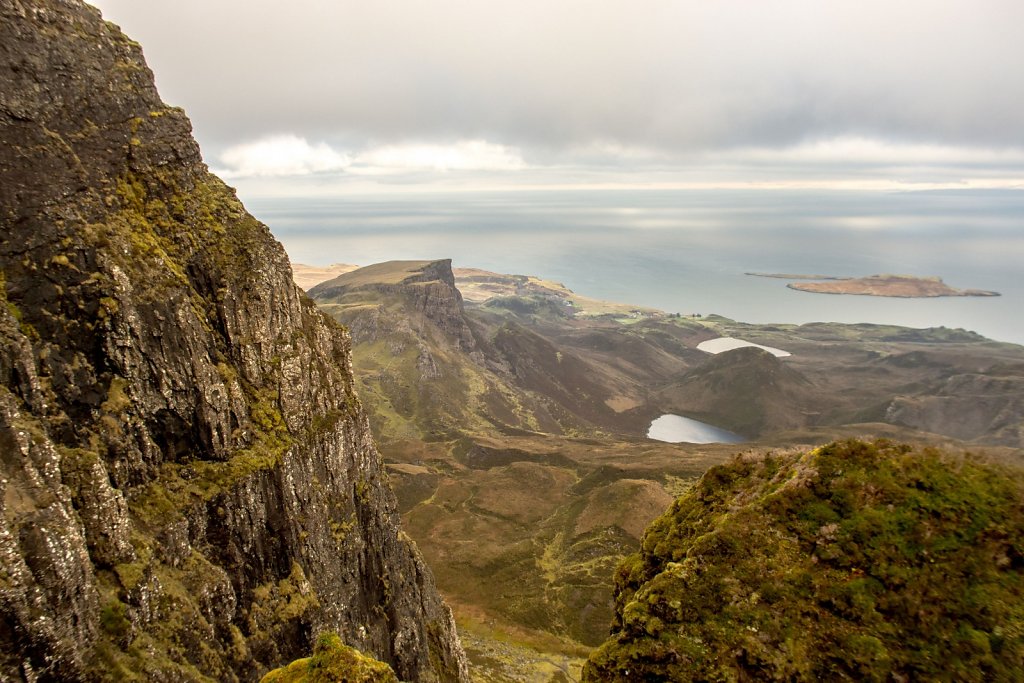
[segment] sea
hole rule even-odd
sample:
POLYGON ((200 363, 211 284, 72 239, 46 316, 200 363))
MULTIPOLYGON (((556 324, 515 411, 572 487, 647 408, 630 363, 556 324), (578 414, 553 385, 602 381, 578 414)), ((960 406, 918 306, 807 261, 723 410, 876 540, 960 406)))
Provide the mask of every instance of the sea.
POLYGON ((961 328, 1001 341, 1024 344, 1024 190, 957 190, 896 192, 756 189, 731 190, 587 190, 435 193, 405 192, 324 198, 245 198, 248 209, 269 226, 295 262, 321 266, 336 262, 366 265, 387 260, 452 258, 454 266, 540 276, 588 296, 684 314, 716 314, 751 323, 864 322, 907 326, 961 328), (907 299, 805 293, 786 288, 786 280, 750 276, 749 272, 862 276, 887 273, 942 277, 951 287, 999 291, 1002 296, 907 299))

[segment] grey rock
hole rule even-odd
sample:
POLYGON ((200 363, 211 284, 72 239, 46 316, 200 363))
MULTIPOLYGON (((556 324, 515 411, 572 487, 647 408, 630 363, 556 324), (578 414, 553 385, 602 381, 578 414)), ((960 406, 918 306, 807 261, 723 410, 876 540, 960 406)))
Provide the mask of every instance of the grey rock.
POLYGON ((138 45, 78 0, 0 1, 0 340, 0 616, 0 680, 87 680, 117 678, 128 671, 149 680, 256 680, 269 669, 308 654, 320 631, 336 630, 346 642, 390 664, 403 680, 468 681, 466 663, 451 615, 413 544, 401 533, 395 500, 353 386, 348 332, 322 316, 294 285, 285 251, 203 164, 185 113, 161 103, 138 45))

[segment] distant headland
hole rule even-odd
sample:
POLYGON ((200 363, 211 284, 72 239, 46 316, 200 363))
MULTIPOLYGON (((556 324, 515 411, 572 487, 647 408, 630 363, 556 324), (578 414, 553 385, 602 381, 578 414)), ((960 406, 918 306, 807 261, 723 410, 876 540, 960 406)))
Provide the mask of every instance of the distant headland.
POLYGON ((788 283, 787 287, 795 290, 827 294, 842 294, 908 298, 953 297, 987 297, 1000 296, 999 292, 975 289, 959 289, 948 286, 940 277, 924 277, 905 275, 882 274, 856 278, 821 275, 806 275, 800 274, 747 272, 746 275, 793 280, 815 280, 815 282, 806 282, 788 283))

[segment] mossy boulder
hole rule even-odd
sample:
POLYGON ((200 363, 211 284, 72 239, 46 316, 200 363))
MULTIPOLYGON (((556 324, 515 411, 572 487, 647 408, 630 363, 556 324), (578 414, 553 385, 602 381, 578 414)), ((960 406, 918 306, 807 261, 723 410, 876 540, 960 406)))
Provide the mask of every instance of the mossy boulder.
POLYGON ((324 633, 318 640, 312 657, 296 660, 287 666, 271 671, 261 679, 261 683, 398 683, 398 679, 391 667, 384 663, 364 655, 355 649, 344 645, 336 633, 324 633))
POLYGON ((851 440, 800 453, 740 456, 707 472, 700 482, 647 529, 640 552, 628 558, 616 573, 616 613, 612 635, 590 658, 583 675, 586 681, 627 680, 1022 680, 1024 666, 1024 471, 968 457, 881 441, 870 443, 851 440))

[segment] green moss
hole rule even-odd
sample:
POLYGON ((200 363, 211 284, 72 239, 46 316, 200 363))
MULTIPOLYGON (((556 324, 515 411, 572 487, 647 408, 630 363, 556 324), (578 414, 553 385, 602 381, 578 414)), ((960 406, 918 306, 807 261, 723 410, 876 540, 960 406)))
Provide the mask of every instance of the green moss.
POLYGON ((332 536, 339 544, 345 540, 355 525, 354 517, 344 522, 331 521, 330 526, 332 536))
POLYGON ((131 625, 126 616, 126 606, 119 600, 114 599, 105 604, 102 608, 100 614, 100 625, 104 632, 113 639, 118 641, 123 639, 131 632, 131 625))
POLYGON ((701 679, 878 680, 906 679, 1013 680, 1024 674, 1024 544, 1024 473, 975 460, 892 443, 847 441, 796 455, 758 458, 747 456, 708 471, 698 484, 647 529, 640 553, 627 559, 616 573, 616 618, 613 637, 591 656, 585 680, 620 679, 629 676, 681 680, 701 679))
POLYGON ((131 541, 135 554, 135 559, 131 562, 117 564, 113 568, 113 573, 117 578, 118 583, 124 591, 130 591, 136 588, 144 579, 151 566, 155 569, 158 565, 153 564, 153 544, 151 539, 138 531, 133 531, 131 541))
POLYGON ((278 397, 276 391, 268 389, 259 389, 252 392, 252 399, 249 405, 250 415, 253 425, 270 438, 281 439, 287 438, 287 427, 282 414, 278 405, 278 397))
POLYGON ((362 475, 356 482, 354 489, 356 498, 361 504, 365 504, 368 502, 369 492, 369 487, 366 480, 362 475))
POLYGON ((194 461, 190 463, 164 463, 156 480, 146 485, 133 488, 128 496, 132 512, 152 528, 160 528, 169 522, 180 517, 180 512, 193 505, 206 502, 223 493, 239 482, 258 472, 269 470, 279 465, 284 453, 290 445, 290 438, 261 438, 255 446, 237 451, 227 461, 194 461))
POLYGON ((253 590, 252 603, 249 615, 248 631, 253 634, 267 636, 273 627, 282 623, 303 618, 307 611, 319 607, 320 603, 312 586, 306 578, 303 569, 297 562, 293 562, 288 576, 278 581, 260 585, 253 590))
POLYGON ((110 317, 116 314, 119 310, 120 306, 117 300, 111 297, 101 297, 99 301, 100 306, 97 312, 97 317, 102 318, 110 317))
MULTIPOLYGON (((218 644, 204 641, 199 634, 212 632, 212 627, 205 619, 196 603, 196 597, 222 578, 197 552, 179 568, 153 563, 154 585, 159 585, 159 590, 152 592, 150 606, 160 617, 132 629, 131 621, 139 615, 123 602, 124 586, 118 576, 127 566, 115 567, 115 573, 102 571, 97 574, 97 583, 103 606, 100 611, 100 632, 88 662, 86 680, 126 681, 172 680, 181 682, 223 680, 227 673, 223 663, 229 658, 217 649, 218 644)), ((153 540, 136 532, 131 539, 140 557, 149 557, 153 540)))
POLYGON ((126 391, 129 385, 129 381, 122 377, 116 376, 112 378, 108 387, 106 400, 101 406, 102 411, 115 415, 119 415, 129 408, 132 404, 131 400, 126 391))
POLYGON ((24 319, 23 313, 17 305, 7 299, 6 292, 6 281, 0 279, 0 297, 6 305, 7 309, 10 314, 18 324, 20 330, 25 337, 34 342, 40 341, 40 336, 34 327, 24 319))
POLYGON ((347 683, 398 683, 398 679, 391 667, 343 644, 340 638, 334 633, 324 633, 319 637, 312 657, 298 660, 285 667, 271 671, 261 679, 261 683, 337 683, 343 681, 347 683))

